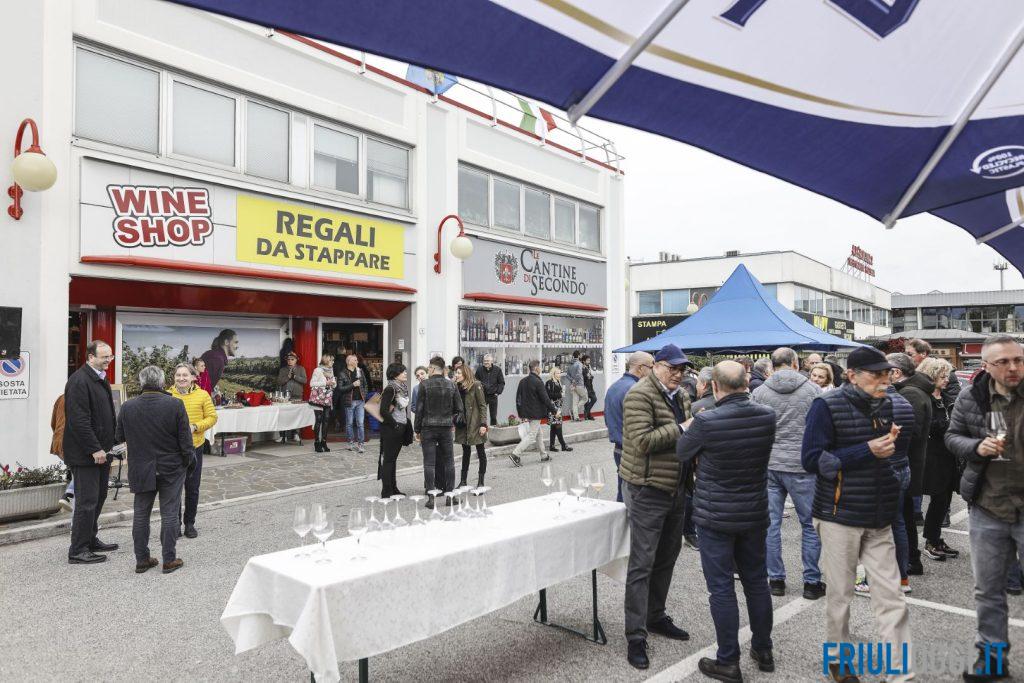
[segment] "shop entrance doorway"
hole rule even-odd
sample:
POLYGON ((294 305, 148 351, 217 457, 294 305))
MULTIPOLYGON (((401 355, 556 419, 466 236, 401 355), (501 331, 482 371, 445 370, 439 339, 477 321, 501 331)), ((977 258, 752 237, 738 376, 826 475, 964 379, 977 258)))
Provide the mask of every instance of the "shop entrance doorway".
MULTIPOLYGON (((357 356, 360 366, 369 379, 367 390, 367 398, 379 392, 383 389, 387 333, 387 322, 356 321, 326 318, 321 320, 321 353, 329 353, 335 356, 334 368, 336 377, 345 366, 347 356, 353 353, 357 356)), ((345 413, 340 396, 336 392, 334 418, 328 432, 333 436, 342 436, 346 433, 345 413)), ((373 418, 366 414, 365 419, 365 432, 368 438, 377 436, 380 427, 373 418)))

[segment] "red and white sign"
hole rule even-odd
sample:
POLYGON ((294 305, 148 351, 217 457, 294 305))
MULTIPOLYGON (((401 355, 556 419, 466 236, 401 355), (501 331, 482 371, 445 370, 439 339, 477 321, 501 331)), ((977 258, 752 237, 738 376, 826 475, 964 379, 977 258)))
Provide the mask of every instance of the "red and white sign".
POLYGON ((107 191, 116 214, 113 224, 114 240, 118 245, 129 248, 140 247, 202 245, 213 232, 213 226, 209 194, 206 188, 186 188, 151 186, 107 185, 107 191))
POLYGON ((872 266, 873 264, 873 256, 856 245, 852 245, 851 249, 851 253, 846 262, 848 266, 859 271, 864 273, 869 276, 874 277, 875 271, 872 266))
POLYGON ((868 265, 873 265, 873 256, 858 246, 853 245, 851 249, 851 256, 859 260, 868 265))

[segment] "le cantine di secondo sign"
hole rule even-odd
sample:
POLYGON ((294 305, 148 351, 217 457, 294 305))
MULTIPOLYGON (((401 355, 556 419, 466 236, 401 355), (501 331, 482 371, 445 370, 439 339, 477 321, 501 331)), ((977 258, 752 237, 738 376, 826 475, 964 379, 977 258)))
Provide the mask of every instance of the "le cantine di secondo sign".
MULTIPOLYGON (((328 211, 304 205, 292 204, 254 196, 238 195, 236 199, 236 260, 246 262, 402 279, 404 275, 404 228, 399 224, 367 216, 328 211)), ((121 247, 179 247, 204 244, 215 233, 209 191, 205 188, 109 185, 107 189, 116 216, 112 224, 114 241, 121 247)))

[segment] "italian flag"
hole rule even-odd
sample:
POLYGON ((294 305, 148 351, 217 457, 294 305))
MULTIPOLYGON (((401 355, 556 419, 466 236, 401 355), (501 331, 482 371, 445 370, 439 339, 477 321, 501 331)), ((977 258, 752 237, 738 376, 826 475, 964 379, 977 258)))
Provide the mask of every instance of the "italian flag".
MULTIPOLYGON (((517 97, 518 102, 523 114, 519 127, 530 132, 536 133, 536 129, 537 117, 531 104, 521 97, 517 97)), ((548 111, 538 106, 540 116, 544 121, 548 131, 554 130, 557 126, 552 114, 548 111)))

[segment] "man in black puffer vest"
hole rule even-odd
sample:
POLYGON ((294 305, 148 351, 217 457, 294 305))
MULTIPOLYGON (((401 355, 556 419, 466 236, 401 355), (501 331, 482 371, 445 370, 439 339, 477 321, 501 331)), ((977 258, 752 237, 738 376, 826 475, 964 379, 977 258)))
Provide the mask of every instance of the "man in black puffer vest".
MULTIPOLYGON (((901 484, 893 463, 904 469, 914 420, 913 407, 898 393, 887 394, 892 366, 879 350, 863 346, 849 354, 846 373, 847 383, 816 398, 808 411, 801 456, 804 469, 817 475, 812 514, 822 545, 821 566, 827 586, 825 643, 850 642, 849 617, 857 563, 863 563, 869 575, 876 625, 882 641, 890 643, 894 668, 902 671, 902 647, 911 641, 908 609, 901 589, 892 526, 896 518, 901 484)), ((843 681, 856 674, 837 664, 828 664, 832 680, 843 681)), ((907 681, 914 676, 907 661, 907 672, 886 679, 892 683, 907 681)))
POLYGON ((716 400, 715 408, 698 414, 690 420, 677 444, 677 454, 684 468, 696 468, 696 482, 693 498, 695 523, 698 528, 699 550, 718 642, 717 658, 702 658, 699 662, 700 671, 721 681, 741 683, 738 609, 733 578, 734 566, 743 585, 752 634, 751 655, 762 672, 774 671, 771 634, 773 620, 766 565, 766 536, 768 525, 767 473, 776 427, 775 413, 771 408, 752 402, 749 395, 747 374, 743 365, 734 361, 721 361, 713 369, 712 388, 716 400))

